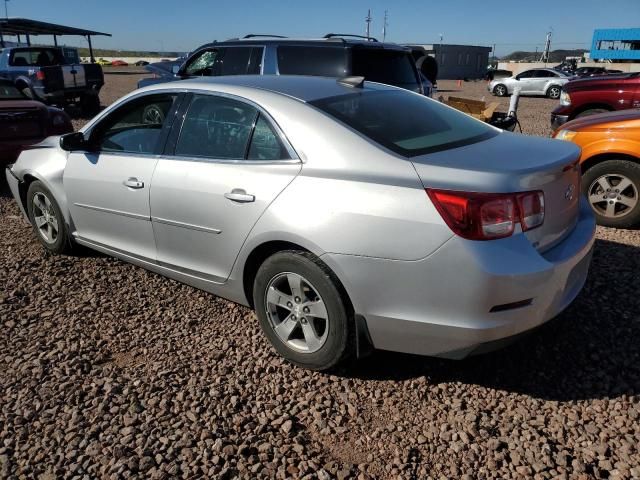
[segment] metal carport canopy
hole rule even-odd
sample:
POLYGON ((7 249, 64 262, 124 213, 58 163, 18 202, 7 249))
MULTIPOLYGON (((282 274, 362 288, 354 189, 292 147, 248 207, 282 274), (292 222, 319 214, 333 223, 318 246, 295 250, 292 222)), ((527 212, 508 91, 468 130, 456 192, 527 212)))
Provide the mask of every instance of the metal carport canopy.
POLYGON ((0 20, 0 45, 4 46, 4 42, 3 35, 14 35, 19 37, 24 34, 27 39, 27 44, 30 44, 30 35, 51 35, 55 38, 53 43, 57 45, 57 36, 83 36, 88 39, 91 59, 94 62, 91 40, 91 36, 111 36, 111 34, 61 25, 23 18, 4 18, 0 20))

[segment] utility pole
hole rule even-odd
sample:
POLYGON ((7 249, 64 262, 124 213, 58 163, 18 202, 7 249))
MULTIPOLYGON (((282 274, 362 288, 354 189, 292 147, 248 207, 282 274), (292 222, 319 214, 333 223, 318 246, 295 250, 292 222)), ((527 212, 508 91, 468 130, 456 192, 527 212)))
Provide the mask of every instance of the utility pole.
POLYGON ((385 42, 386 38, 387 29, 388 25, 388 12, 389 11, 385 10, 384 15, 384 19, 382 32, 383 36, 383 43, 385 42))
POLYGON ((5 16, 8 20, 9 17, 8 16, 8 7, 7 7, 9 0, 4 0, 5 8, 5 16))
MULTIPOLYGON (((492 48, 492 52, 493 62, 496 62, 496 44, 494 43, 492 48)), ((497 66, 496 67, 497 69, 497 66)))
POLYGON ((551 40, 552 34, 552 30, 550 30, 547 34, 546 38, 545 47, 542 56, 541 61, 544 61, 545 65, 548 63, 550 50, 551 40))
POLYGON ((371 15, 371 11, 369 8, 367 16, 365 19, 366 23, 366 37, 368 41, 370 37, 370 27, 372 19, 371 15))
POLYGON ((444 55, 443 48, 443 33, 441 33, 439 34, 440 42, 440 53, 439 51, 440 56, 440 60, 439 62, 441 65, 444 64, 443 59, 444 55))

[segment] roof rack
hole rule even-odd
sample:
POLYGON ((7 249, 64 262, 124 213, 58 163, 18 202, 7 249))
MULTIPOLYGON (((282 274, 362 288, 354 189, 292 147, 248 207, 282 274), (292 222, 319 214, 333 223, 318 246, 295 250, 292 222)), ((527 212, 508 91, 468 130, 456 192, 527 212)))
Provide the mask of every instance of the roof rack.
POLYGON ((264 34, 248 34, 241 38, 246 39, 260 37, 283 38, 288 38, 285 36, 280 35, 264 34))
POLYGON ((333 33, 329 33, 323 36, 323 38, 327 39, 334 38, 341 38, 345 37, 352 38, 357 38, 372 42, 379 42, 376 38, 372 37, 368 37, 360 35, 351 34, 333 33))
POLYGON ((337 78, 337 83, 354 88, 363 88, 364 86, 365 77, 361 76, 346 76, 348 77, 337 78))

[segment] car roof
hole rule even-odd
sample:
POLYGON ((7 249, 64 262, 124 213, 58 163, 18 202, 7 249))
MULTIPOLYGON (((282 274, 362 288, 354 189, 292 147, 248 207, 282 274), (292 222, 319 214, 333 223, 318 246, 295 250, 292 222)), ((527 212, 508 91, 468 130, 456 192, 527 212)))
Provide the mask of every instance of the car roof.
POLYGON ((248 38, 234 38, 218 42, 216 41, 202 45, 193 52, 206 48, 213 48, 223 46, 235 45, 258 46, 284 44, 282 45, 290 44, 298 46, 302 46, 349 47, 355 46, 368 48, 404 51, 410 52, 410 48, 397 44, 364 39, 343 37, 338 36, 327 38, 297 38, 262 36, 252 36, 248 38))
POLYGON ((232 92, 234 88, 238 88, 238 93, 247 88, 261 90, 283 95, 305 102, 311 102, 320 99, 353 93, 368 91, 399 90, 398 88, 373 82, 366 82, 360 87, 356 87, 340 82, 337 78, 314 76, 288 75, 239 75, 235 76, 202 77, 174 82, 163 83, 152 85, 143 89, 147 91, 171 88, 194 90, 207 90, 216 91, 217 86, 225 87, 225 91, 232 92))

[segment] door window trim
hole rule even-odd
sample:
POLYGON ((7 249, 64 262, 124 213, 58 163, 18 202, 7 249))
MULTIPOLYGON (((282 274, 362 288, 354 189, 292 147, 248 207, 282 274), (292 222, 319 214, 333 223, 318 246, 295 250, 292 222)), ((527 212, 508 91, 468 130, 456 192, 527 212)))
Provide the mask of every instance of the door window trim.
POLYGON ((183 98, 181 105, 166 141, 161 157, 167 159, 208 163, 254 165, 293 164, 301 163, 300 158, 281 128, 269 113, 262 107, 256 103, 246 98, 224 92, 215 92, 199 89, 190 89, 183 98), (249 150, 256 122, 262 115, 269 124, 289 155, 289 159, 265 160, 254 160, 246 158, 240 159, 219 159, 208 157, 199 157, 183 155, 176 155, 175 150, 186 119, 186 115, 195 95, 202 95, 226 98, 246 104, 256 109, 259 113, 254 120, 248 141, 245 156, 249 150))
MULTIPOLYGON (((187 78, 199 78, 199 75, 191 75, 186 72, 189 65, 195 61, 195 59, 205 52, 223 49, 237 48, 260 49, 262 50, 261 58, 260 71, 257 75, 262 75, 264 71, 265 47, 264 45, 221 45, 215 46, 208 46, 190 56, 184 64, 180 68, 178 75, 187 78)), ((249 67, 253 53, 251 51, 247 65, 247 69, 249 67)), ((221 75, 210 75, 210 77, 216 77, 221 75)))

